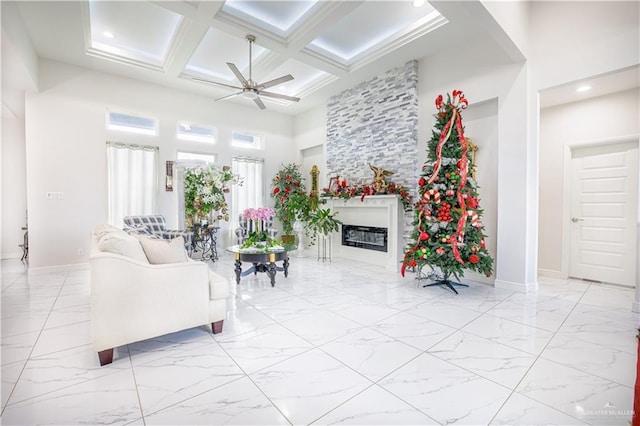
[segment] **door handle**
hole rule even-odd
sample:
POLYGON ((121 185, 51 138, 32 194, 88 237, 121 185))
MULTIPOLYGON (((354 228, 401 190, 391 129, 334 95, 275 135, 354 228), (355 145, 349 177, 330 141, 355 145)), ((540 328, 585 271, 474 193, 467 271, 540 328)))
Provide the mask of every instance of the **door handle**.
POLYGON ((580 218, 574 217, 572 217, 571 220, 574 224, 575 223, 585 220, 580 218))

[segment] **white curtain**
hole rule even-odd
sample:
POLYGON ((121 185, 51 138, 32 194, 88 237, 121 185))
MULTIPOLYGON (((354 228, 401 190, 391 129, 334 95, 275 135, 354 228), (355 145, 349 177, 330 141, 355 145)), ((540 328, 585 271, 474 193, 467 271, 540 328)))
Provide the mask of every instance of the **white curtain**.
POLYGON ((107 142, 108 203, 108 223, 120 228, 123 227, 123 217, 129 215, 157 214, 158 186, 158 147, 119 143, 115 142, 107 142))
POLYGON ((242 177, 243 181, 242 186, 238 185, 231 185, 232 200, 230 208, 231 221, 230 219, 231 230, 236 229, 239 225, 239 217, 246 208, 257 208, 265 205, 264 192, 265 183, 264 176, 264 160, 244 157, 232 157, 232 172, 242 177))

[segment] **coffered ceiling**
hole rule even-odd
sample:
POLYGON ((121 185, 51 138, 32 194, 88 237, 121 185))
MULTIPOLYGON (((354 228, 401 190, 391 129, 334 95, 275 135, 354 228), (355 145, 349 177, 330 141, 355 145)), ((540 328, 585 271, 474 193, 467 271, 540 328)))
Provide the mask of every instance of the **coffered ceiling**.
MULTIPOLYGON (((469 66, 484 68, 524 59, 479 0, 433 0, 429 3, 411 0, 297 0, 275 1, 263 0, 179 1, 55 1, 2 1, 0 7, 15 4, 37 56, 198 94, 214 99, 230 95, 233 89, 193 81, 193 77, 234 86, 240 85, 226 62, 235 64, 243 75, 248 76, 250 70, 254 81, 264 82, 290 73, 295 79, 273 87, 269 91, 302 98, 299 103, 263 97, 267 109, 294 115, 325 102, 329 97, 413 59, 421 59, 442 52, 452 53, 466 47, 466 57, 460 57, 457 65, 452 62, 452 69, 463 67, 467 73, 473 73, 469 66), (252 66, 249 71, 249 46, 246 40, 248 34, 255 35, 252 66)), ((18 72, 13 76, 3 29, 3 114, 15 93, 6 89, 6 80, 18 81, 22 78, 18 72)), ((541 104, 556 104, 576 100, 575 91, 568 86, 557 92, 544 91, 541 104)), ((221 102, 235 102, 254 108, 252 100, 238 96, 221 102)), ((631 82, 625 86, 637 87, 637 73, 629 72, 631 82)), ((621 78, 611 77, 607 81, 620 85, 621 78)), ((622 90, 604 86, 606 91, 622 90)))
MULTIPOLYGON (((240 85, 226 63, 234 63, 246 77, 249 73, 249 48, 245 35, 254 34, 252 74, 255 81, 263 82, 288 74, 294 76, 292 80, 268 90, 302 98, 299 104, 277 99, 264 99, 268 109, 294 114, 325 100, 331 95, 409 60, 422 58, 461 41, 482 25, 471 25, 469 10, 443 2, 437 8, 423 1, 417 6, 413 0, 391 0, 336 1, 318 0, 292 1, 253 1, 237 0, 215 1, 39 1, 17 2, 18 8, 39 57, 51 59, 203 94, 213 99, 231 94, 234 90, 195 82, 193 77, 235 86, 240 85), (451 28, 452 22, 466 20, 465 35, 451 28)), ((250 100, 239 97, 229 101, 252 104, 250 100)), ((461 2, 469 6, 479 2, 461 2)))

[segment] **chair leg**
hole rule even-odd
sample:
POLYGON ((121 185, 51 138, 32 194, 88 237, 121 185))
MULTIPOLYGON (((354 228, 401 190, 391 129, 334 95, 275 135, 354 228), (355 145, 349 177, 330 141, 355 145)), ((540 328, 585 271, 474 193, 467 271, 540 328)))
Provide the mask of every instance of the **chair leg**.
POLYGON ((112 363, 113 359, 113 348, 105 350, 98 352, 98 354, 101 367, 102 366, 112 363))
POLYGON ((213 334, 218 334, 222 332, 223 326, 223 321, 225 320, 221 320, 219 321, 211 323, 212 327, 213 334))

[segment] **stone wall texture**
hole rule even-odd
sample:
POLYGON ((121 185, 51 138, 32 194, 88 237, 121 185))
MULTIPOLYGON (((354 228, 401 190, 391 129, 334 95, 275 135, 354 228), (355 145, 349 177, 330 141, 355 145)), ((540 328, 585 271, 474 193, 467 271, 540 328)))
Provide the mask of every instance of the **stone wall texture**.
MULTIPOLYGON (((418 177, 417 159, 418 155, 418 62, 414 60, 330 98, 327 109, 327 144, 326 149, 328 176, 344 176, 349 184, 371 182, 374 176, 369 164, 395 173, 386 180, 406 187, 415 196, 418 177)), ((413 212, 407 212, 405 216, 403 234, 407 243, 412 229, 413 212)))

